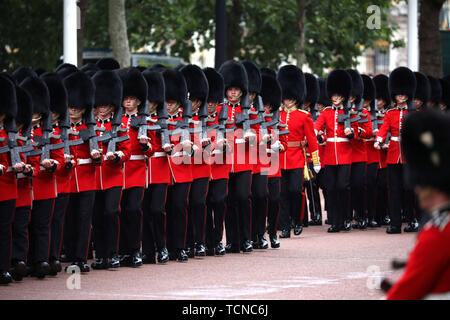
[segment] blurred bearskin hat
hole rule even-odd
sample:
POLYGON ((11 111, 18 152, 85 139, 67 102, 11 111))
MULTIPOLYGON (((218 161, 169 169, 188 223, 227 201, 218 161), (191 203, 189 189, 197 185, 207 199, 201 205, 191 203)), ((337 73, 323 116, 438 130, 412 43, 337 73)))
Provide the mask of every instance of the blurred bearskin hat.
POLYGON ((181 72, 173 69, 166 69, 162 74, 164 79, 165 89, 165 101, 176 101, 182 104, 184 104, 187 97, 187 87, 186 82, 181 72))
POLYGON ((322 104, 323 106, 327 107, 332 105, 331 101, 327 94, 327 89, 326 84, 327 80, 324 78, 320 78, 318 79, 319 87, 319 97, 317 102, 318 104, 322 104))
POLYGON ((38 76, 34 70, 32 68, 28 67, 19 67, 19 68, 15 70, 12 74, 13 77, 17 82, 19 84, 28 77, 34 76, 36 77, 38 76))
POLYGON ((96 72, 92 78, 92 80, 95 86, 95 94, 94 107, 111 105, 114 106, 114 110, 116 110, 122 106, 122 97, 123 89, 122 80, 116 72, 112 70, 101 70, 96 72))
POLYGON ((352 79, 349 73, 348 74, 345 70, 338 69, 334 70, 328 75, 326 84, 327 92, 328 97, 331 99, 334 94, 341 95, 344 99, 344 104, 346 104, 350 97, 352 90, 352 79))
POLYGON ((102 58, 96 62, 97 67, 102 70, 115 70, 120 69, 120 65, 118 61, 113 58, 108 57, 106 58, 102 58))
POLYGON ((261 88, 261 74, 259 68, 251 61, 245 60, 247 61, 242 61, 242 64, 246 70, 248 79, 248 90, 251 94, 252 93, 260 94, 261 88))
POLYGON ((317 79, 313 74, 309 73, 304 73, 305 80, 306 86, 306 93, 305 102, 309 102, 312 104, 310 105, 315 105, 317 103, 319 96, 320 91, 319 84, 317 79))
POLYGON ((359 104, 363 96, 364 90, 364 85, 360 74, 357 70, 353 69, 346 69, 348 70, 344 70, 351 76, 352 81, 352 85, 351 96, 355 96, 355 99, 354 104, 357 105, 359 104))
POLYGON ((116 71, 120 77, 122 81, 123 87, 123 92, 122 99, 125 99, 127 97, 135 97, 141 101, 140 107, 144 106, 147 100, 148 90, 146 81, 141 72, 137 68, 131 67, 122 69, 116 71))
POLYGON ((64 78, 63 82, 68 94, 68 107, 80 109, 86 109, 85 116, 89 113, 93 107, 95 99, 95 87, 94 83, 90 77, 85 73, 81 71, 78 71, 64 78))
POLYGON ((414 73, 416 80, 416 88, 414 96, 414 98, 419 100, 423 102, 425 106, 430 98, 431 93, 431 89, 429 80, 425 74, 418 72, 414 72, 414 73))
POLYGON ((22 132, 24 132, 31 126, 33 111, 33 103, 32 99, 30 95, 26 90, 19 86, 16 86, 16 90, 17 104, 18 107, 16 121, 17 125, 23 124, 22 132))
POLYGON ((408 103, 414 99, 414 95, 416 88, 416 79, 414 74, 409 68, 405 67, 398 67, 391 72, 389 76, 389 82, 388 80, 389 89, 391 96, 391 98, 394 104, 396 103, 395 96, 400 95, 404 95, 408 96, 408 103))
POLYGON ((209 91, 207 101, 213 101, 219 103, 219 104, 223 102, 224 98, 224 81, 223 76, 214 69, 209 67, 208 68, 204 68, 203 71, 207 79, 208 83, 209 91))
POLYGON ((41 79, 45 82, 49 91, 50 99, 50 111, 59 114, 60 118, 64 118, 65 115, 68 110, 68 98, 67 91, 60 76, 56 73, 52 72, 48 72, 41 75, 41 79))
POLYGON ((45 82, 40 78, 36 76, 26 78, 23 82, 19 85, 28 92, 33 102, 33 113, 36 113, 44 115, 44 117, 50 115, 50 95, 49 90, 45 82))
POLYGON ((376 92, 376 96, 377 100, 382 99, 386 102, 386 108, 389 108, 391 104, 391 98, 389 90, 388 83, 389 80, 387 76, 383 74, 378 74, 380 75, 376 75, 373 79, 375 86, 376 92))
POLYGON ((16 95, 15 84, 7 77, 2 75, 0 78, 0 97, 2 98, 0 102, 0 114, 5 114, 7 118, 15 118, 17 115, 17 99, 16 95))
POLYGON ((218 72, 223 76, 224 80, 224 84, 225 94, 229 87, 236 87, 240 88, 242 92, 242 96, 245 96, 248 92, 248 78, 247 73, 243 65, 239 62, 232 60, 228 60, 221 65, 218 72))
POLYGON ((180 70, 184 77, 186 82, 187 87, 189 94, 189 98, 191 101, 195 100, 199 100, 203 103, 205 102, 208 96, 209 87, 208 85, 208 81, 206 77, 201 68, 196 65, 190 64, 185 66, 180 70))
POLYGON ((277 79, 271 75, 264 72, 261 77, 262 78, 261 93, 262 100, 264 105, 269 105, 271 112, 279 108, 281 104, 282 100, 282 90, 280 85, 277 79))
POLYGON ((142 74, 146 80, 148 88, 148 101, 155 102, 159 105, 163 105, 165 101, 165 88, 164 79, 162 73, 148 69, 146 69, 142 74))
POLYGON ((298 104, 298 108, 302 107, 306 94, 306 87, 305 78, 303 73, 301 69, 294 65, 285 65, 279 69, 277 76, 277 80, 278 80, 282 90, 282 100, 290 99, 291 100, 296 100, 298 104))

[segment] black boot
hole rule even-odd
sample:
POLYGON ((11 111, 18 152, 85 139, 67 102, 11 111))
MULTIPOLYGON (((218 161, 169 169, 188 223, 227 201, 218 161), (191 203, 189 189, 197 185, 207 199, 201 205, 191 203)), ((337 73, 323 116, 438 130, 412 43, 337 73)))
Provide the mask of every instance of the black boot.
POLYGON ((290 230, 287 229, 283 229, 280 235, 280 238, 290 238, 290 230))
POLYGON ((158 251, 158 253, 157 257, 158 263, 167 263, 169 260, 169 255, 168 251, 166 247, 164 247, 158 251))
POLYGON ((271 248, 278 248, 280 247, 280 243, 278 239, 276 234, 274 235, 269 235, 271 246, 271 248))

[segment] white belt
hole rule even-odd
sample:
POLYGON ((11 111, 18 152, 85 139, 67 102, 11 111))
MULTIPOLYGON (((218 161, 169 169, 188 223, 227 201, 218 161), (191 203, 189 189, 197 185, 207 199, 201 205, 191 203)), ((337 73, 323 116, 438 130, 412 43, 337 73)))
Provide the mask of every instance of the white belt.
POLYGON ((13 168, 12 167, 8 167, 6 171, 7 172, 12 172, 13 170, 13 168))
POLYGON ((216 149, 212 151, 213 156, 215 154, 223 154, 223 151, 222 150, 218 150, 216 149))
POLYGON ((236 139, 235 142, 237 144, 245 143, 245 139, 236 139))
POLYGON ((129 159, 130 160, 145 160, 145 156, 143 155, 131 155, 129 159))
POLYGON ((273 151, 275 150, 270 149, 266 149, 266 153, 274 154, 278 152, 273 151))
POLYGON ((165 152, 155 152, 152 156, 152 158, 155 158, 164 157, 168 154, 165 152))
POLYGON ((41 166, 40 165, 40 170, 43 171, 47 170, 46 169, 45 167, 41 166))
POLYGON ((170 156, 172 157, 187 156, 188 156, 190 155, 186 152, 184 151, 181 151, 177 152, 174 154, 170 156))
POLYGON ((27 178, 27 176, 22 173, 18 173, 16 177, 18 178, 16 179, 20 179, 27 178))
POLYGON ((369 138, 371 139, 361 139, 366 142, 370 142, 376 140, 373 138, 369 138))
POLYGON ((342 138, 338 137, 336 138, 327 138, 327 142, 349 142, 349 139, 347 138, 342 138))
POLYGON ((90 159, 79 159, 77 160, 77 164, 80 165, 88 164, 92 163, 92 159, 88 158, 90 159))
POLYGON ((398 137, 391 136, 391 139, 389 140, 399 142, 400 140, 400 138, 398 137))

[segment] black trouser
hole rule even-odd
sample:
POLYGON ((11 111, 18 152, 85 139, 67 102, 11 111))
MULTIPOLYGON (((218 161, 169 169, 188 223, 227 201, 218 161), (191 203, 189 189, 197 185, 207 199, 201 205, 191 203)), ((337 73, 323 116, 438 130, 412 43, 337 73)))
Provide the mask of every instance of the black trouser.
POLYGON ((0 271, 9 271, 11 255, 12 239, 12 225, 14 217, 16 199, 11 200, 1 201, 0 204, 0 271))
POLYGON ((366 162, 356 162, 351 164, 350 175, 350 182, 351 206, 347 216, 348 221, 354 218, 359 219, 366 219, 366 214, 364 206, 365 194, 365 184, 366 166, 366 162), (355 217, 353 217, 353 212, 355 212, 355 217))
POLYGON ((28 228, 30 220, 31 206, 23 206, 15 208, 14 219, 13 223, 12 250, 12 261, 27 261, 27 256, 29 244, 29 235, 28 228))
POLYGON ((244 172, 230 173, 228 185, 229 194, 228 199, 228 205, 226 217, 227 242, 232 244, 238 246, 248 240, 251 240, 251 201, 250 197, 251 193, 251 189, 252 171, 242 171, 244 172), (231 239, 227 239, 229 235, 231 239))
POLYGON ((159 251, 166 246, 165 231, 165 227, 166 225, 165 220, 166 213, 165 208, 167 193, 167 189, 168 183, 164 184, 150 184, 144 195, 143 206, 142 248, 144 254, 150 255, 155 253, 155 247, 159 251))
POLYGON ((191 182, 187 182, 183 183, 176 183, 168 187, 166 207, 167 221, 167 232, 168 236, 167 241, 167 247, 169 251, 184 249, 186 244, 187 215, 188 199, 190 186, 191 182))
POLYGON ((223 235, 224 220, 225 216, 226 208, 227 193, 228 183, 228 179, 220 179, 216 180, 210 180, 207 197, 207 208, 206 231, 206 244, 208 248, 214 248, 218 243, 222 241, 223 235))
POLYGON ((296 168, 298 169, 281 170, 282 177, 281 178, 281 213, 279 222, 280 226, 283 230, 290 230, 291 221, 293 221, 295 225, 301 225, 303 218, 301 212, 303 211, 302 204, 302 195, 303 173, 303 168, 296 168))
POLYGON ((349 204, 348 189, 350 185, 350 165, 325 165, 325 178, 327 189, 328 212, 332 214, 328 218, 332 225, 339 227, 342 226, 346 217, 349 204))
POLYGON ((144 195, 144 187, 134 187, 123 190, 121 202, 119 245, 119 254, 131 255, 140 250, 141 246, 141 236, 142 214, 142 202, 144 195))
POLYGON ((267 174, 256 173, 258 174, 253 174, 252 179, 251 192, 252 190, 252 239, 255 240, 259 237, 263 236, 265 232, 267 214, 268 210, 268 178, 267 174))
POLYGON ((49 255, 50 261, 55 260, 59 260, 60 254, 63 235, 64 218, 65 218, 66 211, 69 201, 69 194, 65 193, 61 193, 56 197, 54 207, 52 220, 51 224, 50 257, 49 255))
POLYGON ((50 227, 55 200, 53 197, 52 199, 36 200, 33 201, 32 206, 31 217, 29 225, 29 255, 28 262, 31 263, 48 262, 50 245, 50 227))
POLYGON ((91 228, 91 223, 95 198, 95 190, 76 193, 71 193, 69 203, 67 209, 64 227, 64 246, 67 258, 73 261, 87 261, 87 257, 89 245, 91 228))
POLYGON ((404 168, 402 164, 388 164, 389 196, 389 206, 390 210, 391 225, 395 227, 401 227, 402 222, 401 218, 402 206, 402 198, 404 201, 404 209, 410 217, 414 215, 414 193, 411 186, 407 183, 405 183, 404 176, 404 168))
MULTIPOLYGON (((326 212, 327 210, 328 212, 328 208, 327 201, 327 191, 325 177, 325 170, 326 169, 322 168, 317 175, 317 182, 320 189, 322 189, 322 191, 324 199, 324 208, 326 212)), ((327 212, 327 216, 328 215, 330 214, 327 212)))
POLYGON ((366 203, 367 213, 369 220, 373 219, 379 222, 376 214, 377 210, 376 208, 377 206, 377 188, 376 184, 377 178, 377 173, 378 163, 372 163, 367 165, 366 174, 366 203))
POLYGON ((205 242, 206 211, 206 200, 208 188, 209 178, 199 178, 192 181, 189 193, 188 214, 186 247, 192 247, 196 244, 204 244, 205 242))
POLYGON ((388 168, 383 168, 378 170, 377 175, 377 200, 376 210, 377 222, 381 223, 382 219, 387 216, 389 216, 388 193, 388 168))
MULTIPOLYGON (((305 181, 304 186, 305 184, 305 192, 307 195, 309 203, 309 211, 311 220, 315 220, 319 219, 322 215, 321 209, 321 205, 319 192, 319 188, 318 177, 313 168, 313 164, 309 162, 308 166, 313 174, 310 181, 305 181)), ((305 214, 306 222, 307 220, 309 215, 305 214)))
POLYGON ((115 225, 120 212, 120 204, 122 189, 122 187, 113 187, 109 189, 96 191, 95 202, 94 206, 92 223, 93 227, 93 234, 95 241, 96 258, 110 258, 115 251, 117 235, 115 235, 116 230, 115 225))
POLYGON ((269 235, 276 235, 276 232, 278 224, 278 220, 280 212, 281 190, 281 177, 272 177, 268 179, 268 209, 267 226, 267 230, 269 235))

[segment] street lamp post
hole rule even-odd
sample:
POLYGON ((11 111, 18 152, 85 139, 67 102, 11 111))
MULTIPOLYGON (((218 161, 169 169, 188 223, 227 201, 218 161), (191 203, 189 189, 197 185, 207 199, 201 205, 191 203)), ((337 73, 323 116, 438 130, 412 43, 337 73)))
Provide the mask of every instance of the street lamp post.
POLYGON ((77 4, 77 0, 64 0, 64 9, 63 13, 64 25, 64 32, 63 49, 64 63, 69 63, 77 66, 77 10, 78 12, 77 4))
POLYGON ((419 57, 418 34, 418 0, 409 0, 408 3, 408 67, 414 71, 418 71, 419 63, 419 57))

